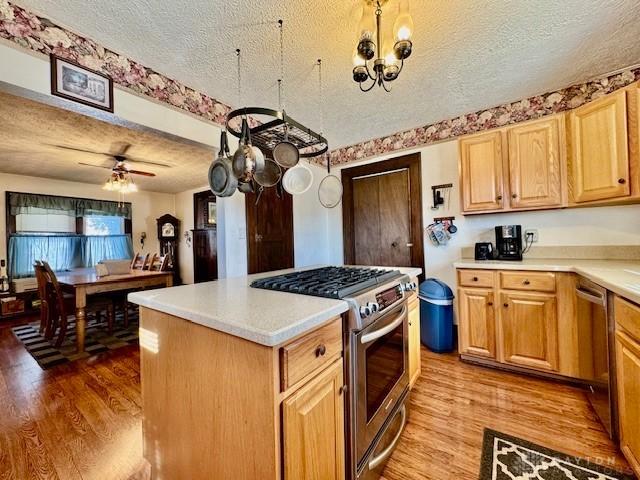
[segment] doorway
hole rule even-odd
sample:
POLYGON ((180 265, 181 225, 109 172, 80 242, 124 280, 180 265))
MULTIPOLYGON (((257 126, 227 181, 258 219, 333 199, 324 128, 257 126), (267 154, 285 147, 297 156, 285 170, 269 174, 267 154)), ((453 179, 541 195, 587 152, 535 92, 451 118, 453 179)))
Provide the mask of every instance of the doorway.
POLYGON ((380 266, 410 266, 424 268, 424 257, 422 227, 421 172, 420 154, 416 153, 388 160, 341 170, 344 189, 343 202, 343 232, 345 264, 380 266))
POLYGON ((293 204, 291 195, 277 188, 265 188, 261 195, 250 193, 245 195, 247 232, 247 247, 248 273, 252 274, 290 268, 294 266, 293 204))
POLYGON ((217 280, 218 276, 217 257, 217 207, 216 198, 211 191, 204 191, 194 194, 194 219, 193 242, 194 282, 196 283, 217 280))

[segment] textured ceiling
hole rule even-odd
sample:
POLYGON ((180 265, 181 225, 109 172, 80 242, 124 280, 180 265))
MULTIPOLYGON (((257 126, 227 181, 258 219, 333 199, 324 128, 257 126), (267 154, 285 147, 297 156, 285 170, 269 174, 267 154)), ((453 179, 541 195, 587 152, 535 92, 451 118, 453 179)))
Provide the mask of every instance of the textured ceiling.
POLYGON ((124 144, 131 144, 127 154, 133 158, 168 164, 170 168, 132 162, 129 166, 133 169, 155 173, 157 177, 133 176, 135 182, 141 190, 174 193, 184 191, 202 184, 214 155, 213 150, 190 144, 185 144, 153 134, 106 123, 77 113, 0 92, 0 172, 51 178, 94 184, 103 184, 109 176, 109 170, 79 165, 79 162, 111 167, 116 163, 107 156, 84 153, 54 147, 58 145, 97 152, 117 153, 124 144))
POLYGON ((317 58, 323 58, 325 85, 325 135, 334 148, 560 88, 640 61, 640 2, 633 0, 412 0, 412 12, 415 24, 414 53, 390 95, 378 89, 365 95, 350 78, 356 26, 351 16, 353 0, 225 0, 135 0, 17 0, 21 4, 146 65, 229 104, 237 106, 235 47, 244 51, 243 104, 277 107, 278 35, 275 22, 279 17, 285 20, 285 109, 295 118, 319 130, 317 74, 313 67, 317 58))

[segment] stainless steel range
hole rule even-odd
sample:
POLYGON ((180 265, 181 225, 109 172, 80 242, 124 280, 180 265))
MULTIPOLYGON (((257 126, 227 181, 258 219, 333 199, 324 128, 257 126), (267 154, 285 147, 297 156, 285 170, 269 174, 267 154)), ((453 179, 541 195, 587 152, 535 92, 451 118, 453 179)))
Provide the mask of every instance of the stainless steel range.
POLYGON ((409 382, 408 365, 408 339, 407 292, 415 290, 416 286, 409 277, 397 271, 359 267, 326 267, 259 279, 252 283, 252 287, 347 300, 350 306, 344 331, 345 365, 345 377, 348 383, 347 408, 347 479, 370 480, 379 478, 386 461, 396 446, 407 420, 409 382))

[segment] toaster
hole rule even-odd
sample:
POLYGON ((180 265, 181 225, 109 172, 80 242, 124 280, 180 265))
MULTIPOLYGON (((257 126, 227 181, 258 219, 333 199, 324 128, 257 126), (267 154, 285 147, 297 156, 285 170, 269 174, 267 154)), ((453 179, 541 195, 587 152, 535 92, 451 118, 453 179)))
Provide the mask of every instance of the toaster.
POLYGON ((475 244, 475 260, 494 260, 494 253, 493 244, 490 242, 479 242, 475 244))

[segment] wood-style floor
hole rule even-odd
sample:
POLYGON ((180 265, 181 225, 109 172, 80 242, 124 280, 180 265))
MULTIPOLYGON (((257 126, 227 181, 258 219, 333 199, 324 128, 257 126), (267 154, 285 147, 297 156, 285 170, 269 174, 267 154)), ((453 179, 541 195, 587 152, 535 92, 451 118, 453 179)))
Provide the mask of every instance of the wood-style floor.
MULTIPOLYGON (((0 479, 48 479, 75 480, 148 479, 149 470, 142 458, 141 433, 141 405, 139 379, 139 356, 137 348, 128 347, 112 353, 42 371, 7 328, 0 329, 0 479)), ((422 349, 422 374, 412 394, 410 422, 384 473, 384 480, 474 480, 478 477, 483 428, 487 427, 524 438, 567 453, 610 464, 619 470, 628 470, 628 465, 607 437, 581 390, 568 386, 463 364, 453 355, 437 355, 422 349)))

